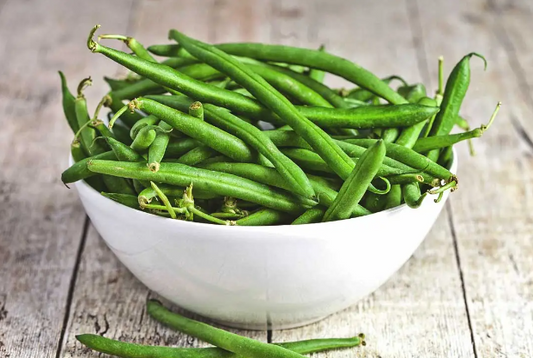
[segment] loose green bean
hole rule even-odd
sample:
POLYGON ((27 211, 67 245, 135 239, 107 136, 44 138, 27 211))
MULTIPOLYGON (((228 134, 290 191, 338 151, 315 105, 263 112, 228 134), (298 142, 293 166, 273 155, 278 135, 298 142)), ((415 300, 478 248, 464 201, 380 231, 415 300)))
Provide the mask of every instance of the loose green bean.
MULTIPOLYGON (((200 348, 186 348, 143 345, 113 340, 99 335, 89 334, 76 335, 76 339, 84 345, 95 351, 124 358, 238 358, 234 353, 216 347, 200 348)), ((293 342, 275 343, 271 343, 301 354, 307 354, 325 351, 335 349, 350 348, 364 345, 364 334, 357 337, 345 338, 334 338, 307 340, 293 342)))
POLYGON ((256 358, 272 357, 287 358, 300 358, 305 357, 300 354, 289 350, 283 347, 257 341, 216 328, 204 323, 192 320, 167 310, 158 302, 152 300, 147 303, 147 311, 150 316, 160 322, 174 329, 202 340, 226 350, 245 357, 256 358))

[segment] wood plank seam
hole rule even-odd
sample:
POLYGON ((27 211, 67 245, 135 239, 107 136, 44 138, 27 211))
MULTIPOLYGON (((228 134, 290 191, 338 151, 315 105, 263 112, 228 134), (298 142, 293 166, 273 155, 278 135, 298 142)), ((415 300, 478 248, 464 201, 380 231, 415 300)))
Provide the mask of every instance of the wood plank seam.
POLYGON ((470 312, 467 298, 464 278, 458 246, 457 239, 456 231, 453 219, 453 212, 449 201, 446 205, 446 209, 448 213, 448 221, 453 241, 453 245, 454 249, 457 266, 458 267, 461 285, 467 320, 470 332, 470 336, 474 357, 478 358, 478 353, 476 345, 470 312))
MULTIPOLYGON (((420 19, 420 13, 418 3, 413 0, 406 0, 408 14, 412 14, 409 18, 413 36, 413 40, 416 50, 419 70, 423 79, 424 83, 431 83, 430 78, 429 64, 424 47, 425 40, 423 36, 423 28, 420 19)), ((458 247, 456 231, 453 220, 453 212, 449 201, 446 205, 445 209, 448 215, 448 222, 452 238, 457 267, 459 274, 463 299, 467 321, 470 332, 470 337, 473 353, 475 358, 478 358, 478 354, 472 324, 466 293, 463 271, 458 247)))
POLYGON ((73 269, 70 280, 69 285, 63 320, 59 338, 55 357, 60 358, 61 356, 63 346, 67 328, 70 317, 72 302, 80 265, 81 260, 85 247, 86 241, 89 225, 89 219, 86 215, 84 222, 79 244, 73 269))

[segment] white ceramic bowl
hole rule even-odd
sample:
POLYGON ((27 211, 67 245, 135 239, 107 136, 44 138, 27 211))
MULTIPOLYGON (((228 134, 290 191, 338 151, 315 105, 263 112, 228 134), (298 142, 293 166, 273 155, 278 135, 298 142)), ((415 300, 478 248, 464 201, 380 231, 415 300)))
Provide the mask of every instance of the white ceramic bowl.
MULTIPOLYGON (((301 326, 318 320, 352 305, 378 288, 406 262, 423 240, 436 220, 448 197, 448 192, 440 203, 436 204, 428 197, 419 209, 410 209, 405 205, 368 216, 333 222, 293 226, 247 227, 224 226, 172 220, 129 208, 102 196, 83 181, 78 181, 76 186, 85 210, 99 233, 116 256, 134 275, 150 289, 183 308, 229 326, 250 329, 280 329, 301 326)), ((450 170, 456 173, 457 159, 450 170)))

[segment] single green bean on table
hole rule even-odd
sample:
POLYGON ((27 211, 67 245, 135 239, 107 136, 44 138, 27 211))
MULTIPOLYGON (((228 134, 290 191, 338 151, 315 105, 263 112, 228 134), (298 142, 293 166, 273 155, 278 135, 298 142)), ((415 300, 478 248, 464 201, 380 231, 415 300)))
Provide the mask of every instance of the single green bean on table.
MULTIPOLYGON (((200 348, 186 348, 142 345, 115 340, 98 335, 92 334, 76 335, 76 339, 84 345, 95 351, 123 358, 239 358, 236 354, 216 347, 200 348)), ((321 352, 334 349, 353 348, 364 344, 364 334, 359 336, 347 338, 332 338, 305 340, 293 342, 275 343, 271 343, 301 354, 307 354, 321 352)))
POLYGON ((223 349, 244 357, 255 358, 273 357, 286 358, 301 358, 305 356, 280 346, 261 342, 216 328, 204 323, 192 320, 167 310, 159 302, 151 300, 147 304, 147 311, 150 316, 159 322, 171 328, 202 340, 223 349))

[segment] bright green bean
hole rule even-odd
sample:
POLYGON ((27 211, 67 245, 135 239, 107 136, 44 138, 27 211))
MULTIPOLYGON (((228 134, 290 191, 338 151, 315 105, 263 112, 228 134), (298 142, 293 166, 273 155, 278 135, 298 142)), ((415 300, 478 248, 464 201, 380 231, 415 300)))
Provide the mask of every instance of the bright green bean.
POLYGON ((267 107, 279 116, 309 143, 315 150, 341 178, 346 178, 353 167, 353 163, 350 159, 332 140, 327 134, 299 113, 293 105, 267 82, 232 57, 212 46, 187 37, 175 30, 171 30, 169 36, 179 41, 182 46, 196 57, 222 72, 249 91, 267 107))
POLYGON ((321 221, 325 213, 325 209, 321 208, 311 208, 306 211, 292 222, 291 225, 297 225, 322 222, 321 221))
POLYGON ((152 172, 142 163, 120 162, 97 160, 91 160, 87 165, 90 171, 98 173, 112 175, 126 178, 159 182, 177 186, 187 186, 194 182, 194 187, 203 190, 209 190, 213 193, 218 195, 235 197, 244 200, 258 203, 266 207, 290 213, 299 213, 306 207, 312 206, 317 203, 309 200, 304 204, 287 194, 273 188, 234 175, 197 168, 177 163, 161 163, 159 172, 152 172))
POLYGON ((335 200, 326 212, 322 220, 323 222, 337 220, 347 219, 351 217, 354 209, 359 203, 381 166, 386 153, 386 148, 384 142, 380 140, 366 150, 357 162, 354 169, 348 178, 342 186, 335 200))

